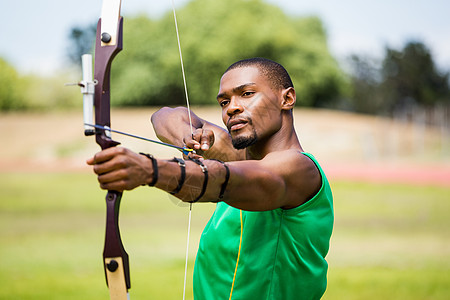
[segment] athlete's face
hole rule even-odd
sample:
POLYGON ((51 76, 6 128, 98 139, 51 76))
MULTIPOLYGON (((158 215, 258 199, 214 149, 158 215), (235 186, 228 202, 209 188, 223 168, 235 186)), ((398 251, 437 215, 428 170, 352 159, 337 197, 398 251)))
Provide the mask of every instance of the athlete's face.
POLYGON ((280 105, 281 101, 281 90, 275 89, 266 77, 260 74, 259 68, 254 67, 245 67, 230 70, 223 75, 220 82, 220 87, 217 99, 222 108, 222 118, 231 136, 234 148, 243 149, 252 145, 258 141, 268 137, 280 129, 281 123, 280 105))

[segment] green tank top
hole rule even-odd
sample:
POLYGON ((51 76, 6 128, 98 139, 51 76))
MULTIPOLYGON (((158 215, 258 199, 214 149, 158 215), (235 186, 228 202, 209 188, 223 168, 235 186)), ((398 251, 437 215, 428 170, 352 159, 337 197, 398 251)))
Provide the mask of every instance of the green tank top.
POLYGON ((306 203, 293 209, 286 210, 282 209, 260 212, 241 211, 222 202, 218 203, 214 213, 202 233, 194 269, 194 300, 210 300, 233 299, 249 300, 278 299, 282 300, 299 299, 320 299, 326 289, 328 264, 325 259, 328 249, 333 226, 333 206, 332 193, 324 172, 311 154, 303 153, 314 161, 322 176, 322 185, 318 193, 306 203))

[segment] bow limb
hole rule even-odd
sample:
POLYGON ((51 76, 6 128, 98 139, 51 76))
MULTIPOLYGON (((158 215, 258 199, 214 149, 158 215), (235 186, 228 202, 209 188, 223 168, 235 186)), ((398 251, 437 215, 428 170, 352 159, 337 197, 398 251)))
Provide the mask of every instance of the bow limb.
MULTIPOLYGON (((103 0, 102 15, 98 22, 95 51, 95 56, 94 77, 97 82, 95 89, 94 103, 95 111, 95 124, 106 128, 111 128, 110 113, 110 77, 111 65, 114 58, 122 49, 122 34, 123 20, 120 14, 121 0, 103 0)), ((130 277, 128 255, 125 250, 121 240, 119 226, 119 210, 122 193, 117 191, 108 191, 106 198, 107 209, 105 241, 103 255, 103 261, 106 279, 110 294, 110 299, 115 300, 121 300, 128 299, 128 290, 130 287, 130 277)), ((121 144, 111 139, 109 130, 96 128, 95 132, 97 145, 98 143, 103 150, 121 144)))

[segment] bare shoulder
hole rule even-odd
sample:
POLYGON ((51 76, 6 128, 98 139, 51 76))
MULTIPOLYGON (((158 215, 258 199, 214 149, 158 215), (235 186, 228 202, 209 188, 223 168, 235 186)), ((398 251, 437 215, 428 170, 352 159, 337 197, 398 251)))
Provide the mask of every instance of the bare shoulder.
POLYGON ((283 208, 287 209, 296 207, 306 202, 313 197, 319 191, 322 184, 322 179, 318 168, 311 158, 296 149, 290 149, 288 150, 272 152, 263 159, 264 163, 269 168, 284 179, 286 192, 285 197, 285 205, 283 208))
POLYGON ((281 151, 275 151, 270 153, 266 155, 262 161, 266 164, 278 164, 278 167, 286 171, 294 171, 305 168, 313 168, 317 169, 315 164, 308 156, 304 154, 298 149, 288 149, 281 151), (281 164, 289 164, 288 166, 280 165, 281 164))

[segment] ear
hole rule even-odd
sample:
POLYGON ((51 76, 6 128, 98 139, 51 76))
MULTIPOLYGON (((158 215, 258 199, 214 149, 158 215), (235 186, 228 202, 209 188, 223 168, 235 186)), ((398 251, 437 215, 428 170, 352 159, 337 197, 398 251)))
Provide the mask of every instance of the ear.
POLYGON ((283 90, 282 93, 283 100, 281 104, 282 111, 283 110, 291 110, 294 108, 296 101, 296 93, 294 88, 293 87, 289 87, 289 88, 283 90))

